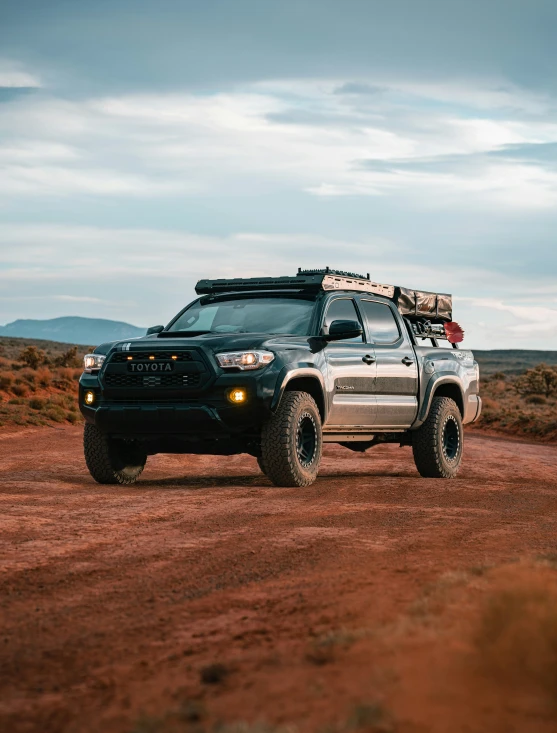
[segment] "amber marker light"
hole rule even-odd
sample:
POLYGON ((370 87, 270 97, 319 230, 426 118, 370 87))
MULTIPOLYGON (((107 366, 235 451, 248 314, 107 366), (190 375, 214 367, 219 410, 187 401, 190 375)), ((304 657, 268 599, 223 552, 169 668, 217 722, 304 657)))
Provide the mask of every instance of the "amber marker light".
POLYGON ((155 356, 154 355, 150 355, 149 358, 149 360, 154 360, 155 358, 155 356))
POLYGON ((241 404, 246 401, 247 395, 245 390, 241 388, 234 388, 228 392, 228 399, 234 404, 241 404))
POLYGON ((133 357, 131 356, 127 356, 127 360, 133 360, 133 357))
POLYGON ((178 357, 176 355, 172 355, 171 358, 173 360, 177 360, 178 357))
POLYGON ((95 400, 95 396, 94 392, 90 391, 86 391, 84 395, 84 400, 85 404, 89 405, 93 404, 95 400))

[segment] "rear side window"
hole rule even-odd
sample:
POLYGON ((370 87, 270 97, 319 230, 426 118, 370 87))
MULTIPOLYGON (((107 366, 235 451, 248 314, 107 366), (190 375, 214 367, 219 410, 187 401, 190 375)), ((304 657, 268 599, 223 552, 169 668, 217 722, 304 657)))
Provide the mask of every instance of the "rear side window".
POLYGON ((368 324, 368 328, 372 342, 376 344, 391 344, 397 341, 400 336, 399 328, 391 308, 385 304, 373 301, 361 300, 360 304, 368 324))
MULTIPOLYGON (((355 307, 354 302, 350 299, 334 299, 329 306, 325 318, 324 325, 329 327, 333 321, 340 320, 345 320, 354 321, 361 323, 355 307)), ((362 342, 364 337, 360 336, 352 339, 345 339, 346 342, 362 342)))

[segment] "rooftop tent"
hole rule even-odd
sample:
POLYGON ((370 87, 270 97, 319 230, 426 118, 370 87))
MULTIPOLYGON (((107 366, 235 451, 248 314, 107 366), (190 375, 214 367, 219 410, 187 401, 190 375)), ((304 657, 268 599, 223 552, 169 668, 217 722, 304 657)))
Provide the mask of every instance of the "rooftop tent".
POLYGON ((443 293, 435 293, 424 291, 418 291, 396 286, 392 299, 401 314, 410 317, 419 317, 431 320, 452 321, 452 295, 443 293))

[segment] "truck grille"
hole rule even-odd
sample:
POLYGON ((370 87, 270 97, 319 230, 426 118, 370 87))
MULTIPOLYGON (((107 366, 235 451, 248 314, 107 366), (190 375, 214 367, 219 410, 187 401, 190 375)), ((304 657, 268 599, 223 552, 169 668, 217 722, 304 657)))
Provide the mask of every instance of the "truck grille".
POLYGON ((158 350, 155 346, 148 349, 137 344, 139 348, 135 350, 113 352, 109 357, 100 375, 105 399, 109 401, 131 400, 183 399, 197 395, 205 389, 214 377, 214 373, 210 368, 201 351, 193 348, 185 349, 175 346, 170 348, 165 344, 164 350, 158 350))
POLYGON ((122 352, 115 352, 110 359, 110 363, 126 363, 132 356, 134 360, 141 361, 148 361, 150 356, 154 356, 156 361, 163 361, 190 362, 195 359, 190 351, 177 351, 144 351, 122 352))
POLYGON ((154 374, 148 375, 137 374, 107 373, 104 378, 106 387, 113 388, 168 388, 195 387, 199 385, 201 377, 201 373, 171 374, 158 375, 154 374))

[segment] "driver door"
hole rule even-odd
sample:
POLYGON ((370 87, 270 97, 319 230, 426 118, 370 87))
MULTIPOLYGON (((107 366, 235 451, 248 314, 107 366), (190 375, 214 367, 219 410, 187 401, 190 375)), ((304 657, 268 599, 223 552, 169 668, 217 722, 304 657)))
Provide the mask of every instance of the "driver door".
MULTIPOLYGON (((344 428, 348 431, 360 428, 368 428, 374 424, 376 399, 374 394, 376 371, 374 347, 364 342, 364 336, 354 339, 329 342, 324 350, 327 363, 328 392, 333 395, 326 427, 344 428)), ((329 301, 322 324, 328 329, 332 322, 338 320, 358 321, 365 332, 362 320, 353 299, 348 296, 336 296, 329 301)))

